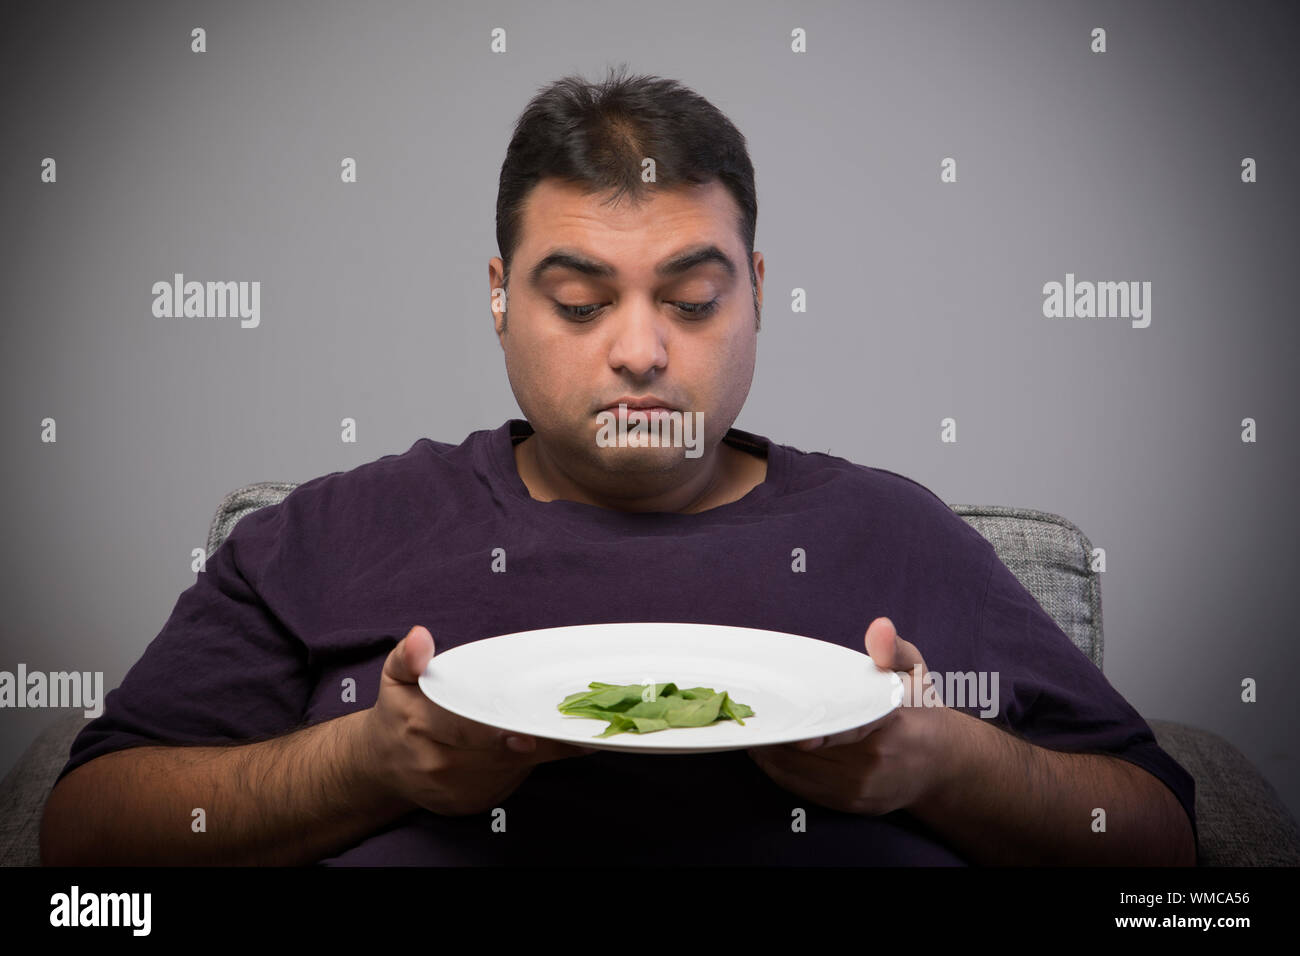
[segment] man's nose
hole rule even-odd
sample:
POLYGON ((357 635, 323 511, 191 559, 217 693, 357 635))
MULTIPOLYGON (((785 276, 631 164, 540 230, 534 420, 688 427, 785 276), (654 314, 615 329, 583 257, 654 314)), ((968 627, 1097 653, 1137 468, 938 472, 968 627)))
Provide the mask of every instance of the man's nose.
POLYGON ((614 338, 610 346, 610 365, 616 369, 626 369, 634 375, 644 375, 656 368, 663 368, 667 363, 666 340, 670 320, 656 311, 653 303, 637 300, 625 304, 613 318, 612 326, 614 338))

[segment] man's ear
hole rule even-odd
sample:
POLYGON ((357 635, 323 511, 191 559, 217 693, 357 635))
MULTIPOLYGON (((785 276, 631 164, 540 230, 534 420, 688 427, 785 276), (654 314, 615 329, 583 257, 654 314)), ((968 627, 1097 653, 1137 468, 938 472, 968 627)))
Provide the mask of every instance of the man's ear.
POLYGON ((508 278, 505 274, 503 262, 499 257, 494 257, 489 262, 490 309, 493 320, 493 327, 500 343, 504 349, 504 343, 500 341, 506 333, 507 319, 508 278))

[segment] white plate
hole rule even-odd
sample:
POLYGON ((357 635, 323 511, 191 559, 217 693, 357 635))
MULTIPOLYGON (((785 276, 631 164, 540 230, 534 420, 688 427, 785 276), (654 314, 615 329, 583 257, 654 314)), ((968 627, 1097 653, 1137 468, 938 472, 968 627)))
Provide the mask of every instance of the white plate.
POLYGON ((639 622, 548 628, 482 639, 434 655, 418 681, 423 692, 440 707, 469 719, 506 730, 613 751, 672 754, 717 752, 792 742, 842 732, 875 721, 901 704, 904 685, 897 673, 877 667, 866 653, 821 640, 785 633, 751 628, 696 624, 639 622), (704 727, 672 728, 645 734, 625 733, 599 739, 608 722, 563 714, 556 708, 566 696, 586 689, 592 680, 617 684, 674 682, 679 687, 709 686, 754 709, 742 726, 729 719, 704 727))

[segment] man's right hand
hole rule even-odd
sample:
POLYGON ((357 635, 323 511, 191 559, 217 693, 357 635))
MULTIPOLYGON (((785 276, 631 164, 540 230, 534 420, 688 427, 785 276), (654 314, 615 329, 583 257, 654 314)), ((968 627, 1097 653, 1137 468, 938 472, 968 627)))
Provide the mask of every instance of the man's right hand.
POLYGON ((365 713, 365 722, 360 733, 361 757, 369 765, 376 780, 385 791, 438 814, 456 816, 486 812, 504 801, 526 778, 535 764, 595 752, 579 746, 512 733, 458 716, 434 704, 417 684, 435 649, 432 636, 426 628, 415 625, 391 652, 384 664, 376 704, 365 713))

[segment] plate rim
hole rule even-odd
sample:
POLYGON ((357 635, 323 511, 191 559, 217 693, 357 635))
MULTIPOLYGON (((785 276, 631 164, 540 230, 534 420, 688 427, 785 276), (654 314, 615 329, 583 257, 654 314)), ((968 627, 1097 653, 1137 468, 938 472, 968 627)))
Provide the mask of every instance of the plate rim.
MULTIPOLYGON (((425 697, 442 708, 462 718, 510 732, 541 739, 604 751, 653 754, 684 754, 729 752, 757 747, 775 746, 840 733, 881 720, 902 706, 903 682, 897 671, 879 667, 865 650, 858 652, 835 642, 790 632, 736 625, 691 622, 641 621, 621 621, 555 626, 507 633, 466 642, 442 652, 435 653, 418 676, 417 685, 425 697), (848 726, 831 725, 820 733, 805 733, 757 744, 679 746, 652 743, 647 739, 658 734, 632 735, 633 739, 646 742, 619 745, 611 742, 616 738, 585 737, 582 742, 488 722, 461 712, 432 697, 426 686, 430 670, 438 659, 462 650, 472 650, 488 642, 512 638, 531 638, 535 640, 546 634, 580 631, 593 628, 610 629, 628 629, 646 626, 667 627, 685 630, 704 628, 752 632, 782 639, 791 639, 809 647, 808 640, 825 646, 829 653, 843 652, 854 656, 860 664, 873 666, 878 674, 884 675, 890 686, 890 701, 886 710, 866 723, 855 720, 848 726)), ((667 728, 687 731, 694 728, 667 728)))

